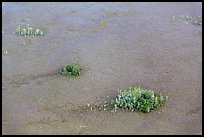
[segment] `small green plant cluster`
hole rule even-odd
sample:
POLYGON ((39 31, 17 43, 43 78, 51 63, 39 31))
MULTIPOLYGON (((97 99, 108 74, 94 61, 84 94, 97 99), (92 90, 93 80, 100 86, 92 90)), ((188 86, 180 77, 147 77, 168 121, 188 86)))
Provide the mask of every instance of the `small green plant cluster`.
POLYGON ((112 104, 114 109, 117 110, 115 109, 121 108, 133 111, 138 111, 146 113, 148 113, 155 109, 156 108, 164 104, 167 99, 167 95, 165 98, 160 92, 160 96, 156 96, 152 90, 143 89, 135 87, 133 88, 132 89, 130 86, 129 91, 123 91, 119 90, 118 95, 117 93, 116 99, 112 100, 111 103, 112 104))
POLYGON ((69 75, 77 76, 80 75, 81 71, 80 73, 81 69, 79 66, 75 65, 68 65, 61 70, 60 71, 59 73, 64 75, 68 74, 69 75))
POLYGON ((37 28, 37 29, 32 28, 34 27, 28 27, 24 28, 18 27, 16 30, 16 34, 20 35, 21 36, 42 36, 44 33, 42 30, 37 28))

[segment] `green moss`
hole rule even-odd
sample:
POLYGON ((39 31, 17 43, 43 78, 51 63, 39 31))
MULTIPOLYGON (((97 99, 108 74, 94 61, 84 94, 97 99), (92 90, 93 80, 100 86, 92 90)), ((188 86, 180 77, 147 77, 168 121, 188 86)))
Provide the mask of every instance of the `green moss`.
POLYGON ((119 90, 119 91, 115 99, 111 101, 111 104, 115 110, 119 108, 121 108, 127 110, 134 111, 138 111, 146 113, 148 113, 155 109, 155 108, 159 107, 163 105, 167 99, 167 97, 165 98, 162 94, 161 92, 159 96, 156 96, 152 90, 142 89, 139 87, 134 87, 132 90, 131 86, 127 92, 127 90, 123 91, 119 90))
POLYGON ((68 73, 68 75, 77 76, 81 74, 81 67, 80 67, 76 65, 68 65, 61 70, 60 71, 59 73, 63 75, 67 75, 68 73))

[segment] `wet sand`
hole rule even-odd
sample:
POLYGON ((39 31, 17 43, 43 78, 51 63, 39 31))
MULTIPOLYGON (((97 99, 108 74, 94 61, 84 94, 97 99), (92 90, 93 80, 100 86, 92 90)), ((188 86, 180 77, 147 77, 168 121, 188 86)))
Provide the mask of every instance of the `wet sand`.
POLYGON ((197 25, 185 20, 172 20, 173 16, 178 17, 183 15, 202 16, 202 3, 2 3, 2 99, 2 134, 144 134, 202 134, 202 26, 197 25), (115 113, 108 111, 101 111, 95 108, 91 110, 87 108, 87 104, 95 105, 99 104, 105 100, 113 99, 117 93, 117 89, 126 89, 130 86, 137 86, 139 85, 143 88, 153 89, 156 93, 161 92, 169 98, 165 106, 147 114, 143 114, 135 112, 119 111, 115 113), (31 26, 41 28, 45 31, 45 35, 38 37, 24 37, 15 35, 15 29, 19 26, 27 26, 28 23, 31 26), (67 64, 76 64, 82 66, 82 75, 77 78, 65 77, 54 74, 67 64))

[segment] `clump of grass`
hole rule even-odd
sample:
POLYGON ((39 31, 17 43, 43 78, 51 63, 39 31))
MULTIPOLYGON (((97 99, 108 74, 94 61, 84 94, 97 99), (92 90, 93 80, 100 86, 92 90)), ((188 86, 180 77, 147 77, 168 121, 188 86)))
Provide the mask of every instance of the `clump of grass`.
POLYGON ((154 109, 163 105, 167 99, 167 95, 166 97, 164 97, 161 92, 159 96, 156 96, 152 90, 142 89, 140 87, 136 88, 138 87, 131 88, 131 86, 127 92, 127 90, 123 91, 119 90, 117 95, 115 99, 111 101, 111 104, 116 111, 119 107, 120 108, 127 110, 134 111, 138 111, 146 113, 148 113, 154 110, 154 109))
POLYGON ((68 65, 61 70, 60 71, 59 73, 65 75, 66 75, 69 74, 67 75, 77 76, 81 74, 81 67, 77 66, 78 65, 74 65, 70 64, 72 65, 68 65))

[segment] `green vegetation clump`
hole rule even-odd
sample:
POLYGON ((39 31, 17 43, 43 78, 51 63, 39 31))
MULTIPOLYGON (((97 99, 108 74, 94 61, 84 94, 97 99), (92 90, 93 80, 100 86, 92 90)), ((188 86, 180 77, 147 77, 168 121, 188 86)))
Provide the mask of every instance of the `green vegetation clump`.
POLYGON ((167 95, 165 98, 160 92, 160 96, 156 96, 152 90, 143 89, 135 87, 133 88, 130 87, 128 91, 121 91, 120 89, 115 99, 111 101, 111 103, 115 110, 119 108, 120 108, 132 111, 138 111, 146 113, 148 113, 155 109, 156 108, 163 105, 167 99, 167 95))
POLYGON ((28 27, 24 28, 18 27, 16 30, 16 34, 20 35, 21 36, 42 36, 44 33, 42 30, 37 28, 37 29, 32 28, 34 27, 28 27))
POLYGON ((59 73, 64 75, 69 74, 67 75, 77 76, 81 74, 80 70, 81 72, 81 68, 79 66, 75 65, 68 65, 61 70, 60 71, 59 73))

